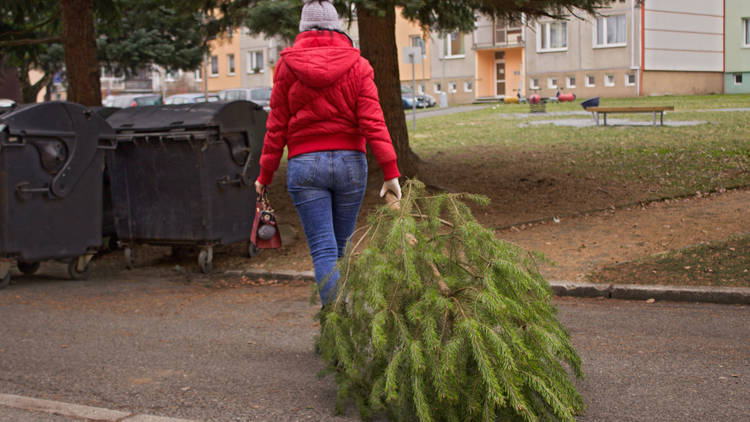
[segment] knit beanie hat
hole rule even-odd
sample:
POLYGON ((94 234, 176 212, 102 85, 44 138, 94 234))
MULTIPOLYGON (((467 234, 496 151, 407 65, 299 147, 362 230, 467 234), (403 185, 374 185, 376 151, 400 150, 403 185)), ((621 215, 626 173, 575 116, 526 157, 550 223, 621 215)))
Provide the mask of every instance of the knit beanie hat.
POLYGON ((300 32, 310 30, 316 28, 324 29, 341 30, 341 27, 338 14, 332 3, 328 0, 303 0, 304 4, 301 15, 299 28, 300 32))

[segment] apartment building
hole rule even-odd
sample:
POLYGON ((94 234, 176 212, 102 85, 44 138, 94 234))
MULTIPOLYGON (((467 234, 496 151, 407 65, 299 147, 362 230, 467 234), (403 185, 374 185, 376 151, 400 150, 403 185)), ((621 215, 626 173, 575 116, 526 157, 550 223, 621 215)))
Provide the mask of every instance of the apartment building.
POLYGON ((445 34, 434 32, 425 34, 423 30, 416 24, 407 20, 397 10, 396 17, 396 40, 399 60, 400 78, 402 85, 410 85, 412 80, 412 69, 403 56, 403 47, 421 47, 423 52, 422 63, 415 66, 415 78, 417 82, 417 91, 431 95, 437 98, 444 92, 449 105, 473 102, 475 97, 476 65, 476 59, 473 49, 473 38, 471 33, 454 32, 445 34))
POLYGON ((638 71, 640 63, 637 46, 640 23, 634 10, 637 2, 633 0, 614 0, 609 7, 600 11, 600 16, 583 19, 572 17, 566 20, 539 19, 528 24, 526 48, 526 73, 529 93, 538 93, 543 96, 554 96, 557 91, 573 93, 580 97, 600 96, 605 97, 638 96, 638 71))
POLYGON ((695 1, 673 0, 641 0, 640 15, 643 26, 641 42, 642 70, 642 78, 641 95, 690 94, 707 94, 722 93, 724 89, 724 0, 707 0, 695 1))
POLYGON ((473 34, 473 52, 475 56, 475 72, 476 76, 475 87, 475 99, 496 98, 515 96, 525 96, 524 82, 525 78, 525 28, 523 20, 513 22, 481 16, 477 19, 476 28, 473 34))
MULTIPOLYGON (((288 45, 281 37, 267 37, 263 35, 252 35, 246 27, 229 31, 209 44, 208 73, 207 83, 209 92, 217 92, 225 89, 236 88, 245 88, 268 87, 273 86, 273 74, 281 53, 288 45)), ((358 47, 358 29, 356 21, 350 23, 342 19, 342 28, 352 38, 354 45, 358 47)))
POLYGON ((574 93, 580 97, 587 96, 614 97, 648 95, 721 93, 724 89, 724 48, 723 44, 724 0, 683 1, 679 0, 614 0, 596 16, 587 16, 584 20, 572 17, 566 20, 541 19, 532 23, 527 42, 527 76, 529 89, 548 97, 558 91, 574 93))
POLYGON ((739 93, 750 93, 750 0, 726 0, 725 7, 725 59, 724 92, 728 94, 739 93))

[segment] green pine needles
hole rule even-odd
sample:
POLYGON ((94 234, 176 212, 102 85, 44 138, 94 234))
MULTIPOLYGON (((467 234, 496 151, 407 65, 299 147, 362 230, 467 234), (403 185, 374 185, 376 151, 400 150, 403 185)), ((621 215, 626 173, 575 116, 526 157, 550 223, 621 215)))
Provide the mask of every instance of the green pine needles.
POLYGON ((396 421, 440 421, 575 420, 575 415, 583 410, 584 404, 565 370, 564 362, 579 376, 583 376, 580 359, 570 342, 568 333, 556 318, 556 309, 550 304, 551 288, 539 273, 531 256, 516 246, 501 240, 475 220, 463 198, 487 205, 487 198, 468 194, 428 194, 420 181, 408 181, 398 210, 383 206, 371 215, 369 224, 358 238, 366 247, 360 251, 353 246, 339 264, 341 275, 338 298, 321 313, 321 331, 317 346, 338 384, 338 412, 352 399, 365 420, 381 412, 396 421))

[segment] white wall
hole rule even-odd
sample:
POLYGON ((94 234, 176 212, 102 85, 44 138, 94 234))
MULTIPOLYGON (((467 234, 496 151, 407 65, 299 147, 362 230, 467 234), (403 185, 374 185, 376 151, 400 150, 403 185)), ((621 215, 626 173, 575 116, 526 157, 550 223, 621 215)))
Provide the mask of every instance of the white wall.
POLYGON ((723 72, 723 0, 645 0, 645 70, 708 71, 723 72))

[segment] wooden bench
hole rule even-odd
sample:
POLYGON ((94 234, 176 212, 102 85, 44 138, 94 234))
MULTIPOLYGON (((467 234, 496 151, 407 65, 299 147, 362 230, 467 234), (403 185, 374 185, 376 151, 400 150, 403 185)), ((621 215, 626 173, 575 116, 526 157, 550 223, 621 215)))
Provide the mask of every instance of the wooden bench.
POLYGON ((596 122, 597 126, 599 126, 599 113, 603 114, 603 118, 604 126, 607 126, 607 113, 653 113, 653 126, 656 126, 656 122, 657 112, 660 116, 660 123, 663 127, 663 116, 665 111, 674 111, 674 106, 649 106, 627 107, 598 107, 589 107, 584 110, 592 112, 594 118, 596 122))

